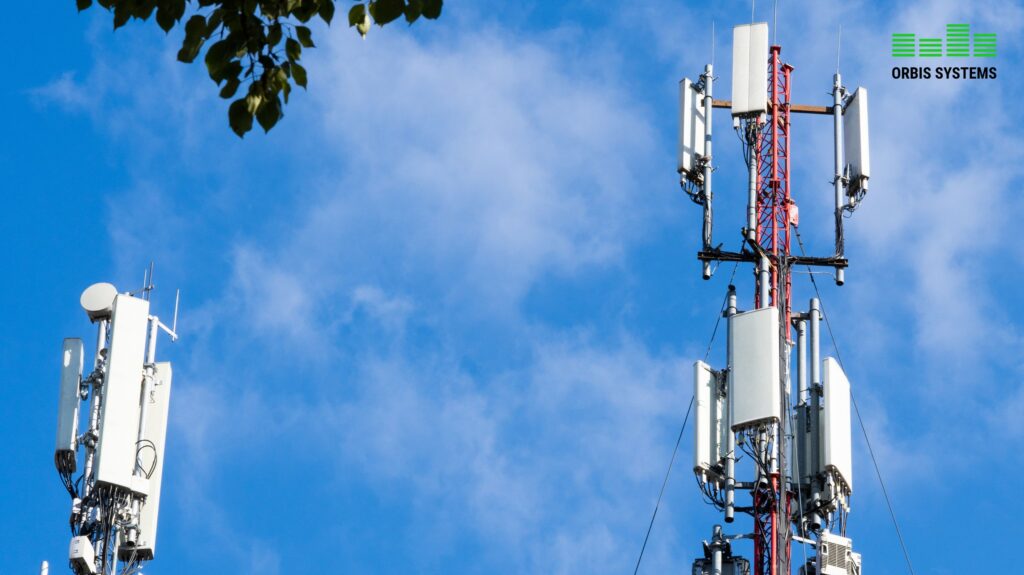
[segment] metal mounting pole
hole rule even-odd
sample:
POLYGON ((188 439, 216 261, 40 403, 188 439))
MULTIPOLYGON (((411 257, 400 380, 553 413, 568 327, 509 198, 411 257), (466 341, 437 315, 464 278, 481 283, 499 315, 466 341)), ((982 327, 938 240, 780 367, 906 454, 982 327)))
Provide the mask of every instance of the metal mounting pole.
MULTIPOLYGON (((758 159, 757 148, 759 144, 756 129, 749 128, 747 133, 748 151, 748 191, 747 214, 746 239, 750 242, 757 242, 757 203, 758 159)), ((751 120, 751 122, 757 122, 756 118, 751 120)))
MULTIPOLYGON (((712 152, 713 70, 713 66, 709 64, 705 66, 704 81, 704 90, 705 96, 704 100, 705 158, 703 169, 703 191, 704 199, 703 222, 703 243, 705 251, 712 248, 712 226, 713 222, 712 205, 712 168, 711 164, 712 152)), ((703 261, 703 279, 710 279, 712 274, 710 261, 703 261)))
MULTIPOLYGON (((843 225, 843 209, 844 205, 843 190, 844 186, 843 177, 843 164, 842 103, 844 96, 844 91, 841 84, 841 77, 838 72, 834 75, 833 96, 834 150, 834 164, 835 226, 835 245, 836 257, 842 258, 844 254, 843 225)), ((843 285, 845 281, 845 269, 838 265, 835 269, 835 280, 837 285, 843 285)))
MULTIPOLYGON (((732 429, 732 390, 728 390, 727 394, 730 399, 727 403, 727 415, 726 419, 727 431, 727 444, 725 490, 725 519, 726 523, 734 522, 735 504, 735 460, 736 440, 735 433, 732 429)), ((729 319, 737 313, 737 298, 735 286, 729 285, 726 315, 729 319)), ((731 338, 727 338, 727 357, 732 357, 731 338)), ((731 330, 731 324, 727 320, 727 324, 731 330)), ((727 366, 729 370, 733 366, 727 366)))
POLYGON ((807 361, 807 344, 806 339, 807 333, 807 321, 802 319, 797 322, 797 369, 798 391, 797 401, 799 405, 803 405, 807 402, 808 382, 808 377, 806 365, 807 361))
POLYGON ((716 524, 713 528, 713 536, 711 545, 712 555, 712 575, 723 575, 723 569, 722 560, 723 550, 722 548, 725 542, 722 533, 722 527, 716 524))
MULTIPOLYGON (((91 380, 90 416, 87 434, 83 490, 83 498, 89 494, 96 447, 96 440, 98 436, 102 389, 102 378, 91 380)), ((108 319, 99 321, 97 332, 97 340, 93 374, 98 374, 104 363, 104 357, 108 328, 108 319)))
MULTIPOLYGON (((820 426, 820 411, 822 388, 820 346, 820 301, 816 298, 811 298, 809 311, 810 321, 810 409, 811 437, 815 438, 815 444, 810 450, 810 457, 811 465, 808 473, 811 477, 810 508, 817 508, 820 497, 820 491, 816 475, 820 470, 820 456, 817 442, 820 426)), ((807 515, 807 525, 812 531, 821 528, 821 518, 816 512, 807 515)))
POLYGON ((762 256, 759 261, 758 276, 758 308, 762 308, 769 307, 770 303, 769 296, 770 285, 769 264, 767 256, 762 256))

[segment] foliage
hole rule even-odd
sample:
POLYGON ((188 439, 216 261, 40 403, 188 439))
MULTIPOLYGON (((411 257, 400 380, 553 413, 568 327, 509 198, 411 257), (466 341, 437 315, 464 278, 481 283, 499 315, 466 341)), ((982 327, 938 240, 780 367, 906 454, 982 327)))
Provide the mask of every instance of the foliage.
MULTIPOLYGON (((330 26, 339 0, 96 0, 97 4, 111 12, 115 30, 133 19, 146 21, 152 17, 164 31, 168 32, 183 21, 185 36, 177 57, 181 62, 192 63, 205 50, 204 60, 210 77, 220 88, 219 95, 225 99, 233 99, 228 109, 229 125, 240 138, 251 130, 254 119, 267 132, 283 117, 283 106, 288 102, 292 84, 307 88, 307 70, 299 63, 304 48, 314 48, 312 29, 307 25, 317 17, 330 26), (248 84, 245 96, 236 97, 243 82, 248 84)), ((403 17, 410 25, 420 18, 437 19, 441 14, 443 0, 368 0, 355 2, 348 11, 348 23, 364 38, 372 22, 382 26, 403 17)), ((76 0, 79 11, 90 8, 94 0, 76 0)))

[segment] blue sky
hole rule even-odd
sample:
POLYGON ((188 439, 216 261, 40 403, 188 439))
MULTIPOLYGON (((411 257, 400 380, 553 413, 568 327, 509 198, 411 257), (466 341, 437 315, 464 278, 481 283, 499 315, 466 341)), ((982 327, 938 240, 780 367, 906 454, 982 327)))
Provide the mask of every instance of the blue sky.
MULTIPOLYGON (((176 366, 157 557, 148 573, 293 573, 325 568, 348 573, 625 573, 632 569, 690 393, 690 365, 704 354, 731 268, 704 283, 698 266, 699 212, 678 189, 674 170, 677 80, 698 75, 711 53, 710 22, 718 23, 716 94, 729 94, 729 28, 749 21, 749 3, 642 2, 450 2, 438 23, 373 30, 365 42, 343 27, 315 30, 319 48, 307 53, 310 92, 296 94, 275 131, 238 140, 227 128, 226 107, 201 68, 174 61, 180 35, 137 23, 112 34, 108 14, 32 4, 21 8, 9 42, 16 49, 1 96, 6 119, 0 157, 8 198, 2 217, 8 265, 0 293, 9 303, 0 358, 5 380, 4 573, 34 573, 44 558, 60 572, 66 554, 68 501, 51 464, 61 338, 93 335, 77 298, 84 287, 99 280, 134 289, 150 259, 157 261, 157 310, 169 316, 175 288, 182 288, 181 341, 157 349, 176 366)), ((794 71, 794 101, 826 105, 835 63, 836 28, 843 26, 842 68, 846 85, 871 88, 873 174, 870 194, 847 228, 850 269, 843 289, 819 279, 846 365, 918 573, 997 570, 1005 560, 976 549, 1013 549, 1019 509, 1016 477, 1024 470, 1024 307, 1018 290, 1024 253, 1015 225, 1022 210, 1021 44, 1024 8, 1010 1, 816 2, 781 2, 777 38, 794 71), (897 81, 890 78, 890 32, 939 33, 955 21, 1000 35, 995 81, 897 81)), ((686 572, 715 518, 694 487, 685 440, 640 572, 686 572)), ((830 129, 826 119, 800 117, 794 127, 794 195, 801 208, 802 235, 812 253, 830 249, 830 129)), ((855 428, 855 487, 850 532, 871 574, 906 573, 873 469, 855 428)), ((716 241, 737 245, 745 195, 740 151, 724 112, 716 117, 716 241)), ((744 307, 752 303, 750 270, 735 276, 744 307)), ((802 307, 812 293, 800 275, 794 301, 802 307)), ((771 20, 770 3, 758 2, 756 18, 771 20)), ((711 357, 722 364, 721 337, 711 357)))

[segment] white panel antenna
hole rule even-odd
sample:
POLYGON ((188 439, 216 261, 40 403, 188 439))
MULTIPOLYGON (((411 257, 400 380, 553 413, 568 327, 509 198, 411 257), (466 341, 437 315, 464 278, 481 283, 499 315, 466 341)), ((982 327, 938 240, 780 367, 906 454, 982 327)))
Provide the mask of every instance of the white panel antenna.
POLYGON ((694 459, 693 466, 694 472, 704 476, 710 468, 712 448, 711 431, 712 395, 714 391, 714 377, 710 367, 702 361, 694 363, 694 402, 695 406, 694 419, 694 459))
POLYGON ((107 370, 103 385, 103 401, 100 417, 102 430, 96 452, 96 482, 131 489, 133 485, 132 478, 135 465, 139 418, 139 407, 149 314, 149 302, 129 295, 117 295, 113 307, 110 344, 107 370))
POLYGON ((705 138, 705 111, 703 105, 703 96, 687 77, 680 82, 679 108, 680 114, 679 143, 677 171, 693 181, 700 181, 703 177, 699 160, 706 155, 705 138))
POLYGON ((156 364, 153 387, 149 398, 143 398, 149 402, 143 437, 144 445, 140 447, 138 460, 149 480, 149 493, 140 512, 140 531, 136 551, 143 560, 151 560, 155 554, 158 515, 159 511, 161 482, 164 460, 166 432, 173 371, 170 362, 161 362, 156 364))
POLYGON ((767 102, 766 91, 768 83, 768 75, 767 66, 769 51, 767 22, 736 26, 733 30, 732 109, 732 116, 764 114, 767 110, 767 102))
POLYGON ((728 393, 732 399, 732 427, 734 431, 764 423, 780 420, 780 376, 779 317, 777 307, 768 307, 734 315, 730 319, 729 337, 730 341, 729 374, 730 381, 728 393))
POLYGON ((80 405, 81 401, 80 391, 84 360, 83 340, 75 338, 64 339, 63 346, 57 433, 55 450, 58 454, 62 452, 70 452, 70 471, 75 471, 75 463, 74 454, 77 442, 80 405))
POLYGON ((848 169, 849 193, 853 194, 860 190, 867 190, 870 176, 869 133, 868 124, 868 94, 866 88, 861 87, 856 90, 844 109, 843 116, 844 147, 848 169))
POLYGON ((728 430, 726 397, 721 394, 720 373, 716 373, 710 366, 702 361, 694 363, 694 395, 695 409, 694 432, 694 471, 704 480, 719 483, 723 480, 722 473, 722 465, 727 453, 728 430))
POLYGON ((826 470, 834 475, 845 495, 852 493, 852 457, 850 403, 850 387, 849 382, 838 361, 832 358, 826 358, 823 363, 823 388, 824 407, 822 427, 823 464, 826 470))

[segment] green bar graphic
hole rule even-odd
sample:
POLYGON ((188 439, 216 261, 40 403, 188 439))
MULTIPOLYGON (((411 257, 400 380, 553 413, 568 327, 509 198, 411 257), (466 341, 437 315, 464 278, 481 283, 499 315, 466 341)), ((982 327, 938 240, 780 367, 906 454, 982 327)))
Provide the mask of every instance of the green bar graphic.
POLYGON ((996 33, 971 33, 969 24, 947 24, 945 38, 918 38, 915 33, 891 33, 891 56, 896 57, 924 57, 933 58, 945 56, 950 57, 996 57, 996 33))
POLYGON ((924 57, 942 57, 942 38, 921 38, 919 41, 919 56, 924 57))
POLYGON ((892 57, 915 57, 915 34, 911 33, 892 33, 892 57))
POLYGON ((947 24, 946 31, 946 55, 952 57, 966 57, 970 56, 970 41, 969 24, 947 24))
POLYGON ((996 33, 975 33, 973 36, 974 45, 973 56, 978 57, 996 57, 996 33))

